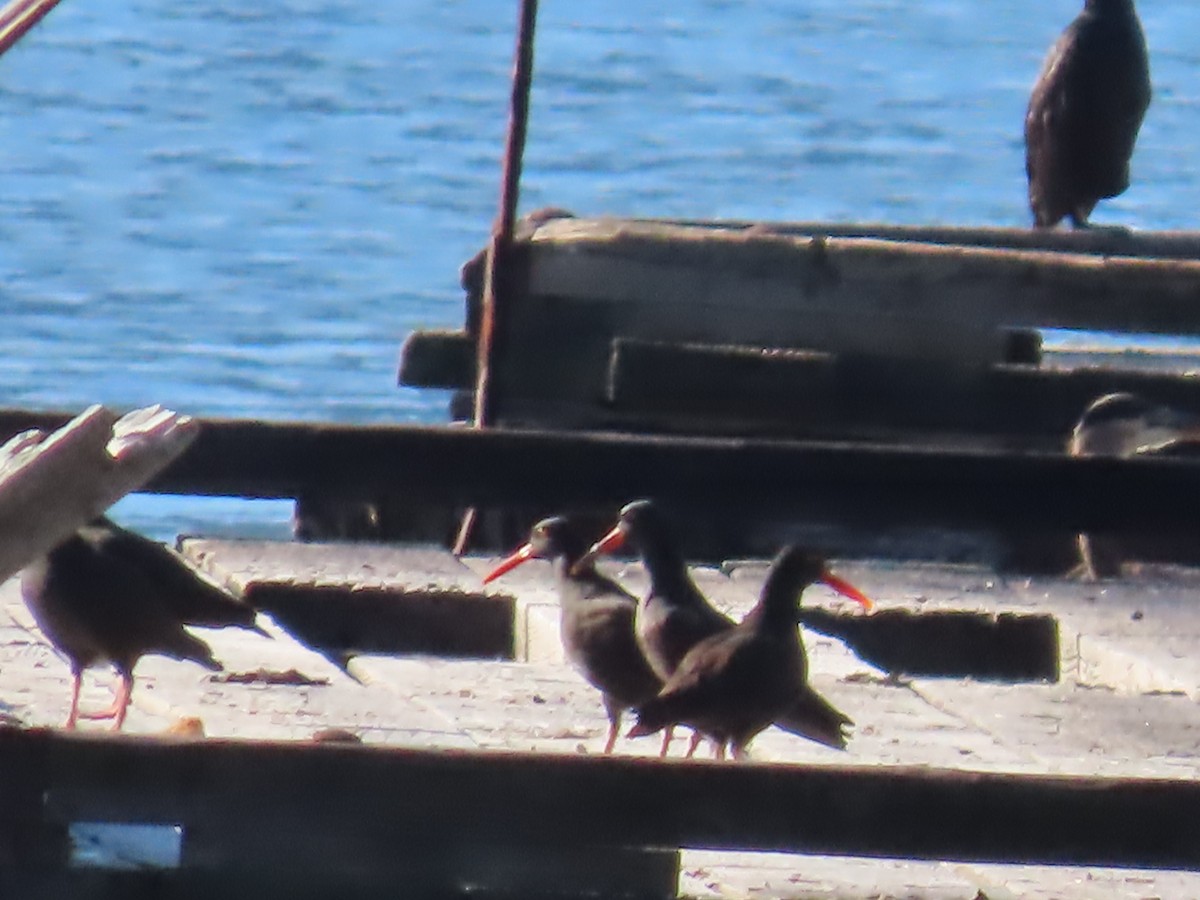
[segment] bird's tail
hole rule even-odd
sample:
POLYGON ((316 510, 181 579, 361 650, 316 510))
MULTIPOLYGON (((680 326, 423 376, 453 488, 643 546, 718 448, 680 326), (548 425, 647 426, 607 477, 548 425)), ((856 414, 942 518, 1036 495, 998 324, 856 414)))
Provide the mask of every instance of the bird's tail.
POLYGON ((775 720, 775 724, 786 731, 835 749, 845 749, 847 742, 846 727, 853 725, 853 721, 817 693, 807 684, 794 704, 786 713, 775 720))
POLYGON ((165 654, 181 660, 185 659, 193 661, 212 671, 223 671, 223 666, 214 656, 211 647, 204 641, 181 628, 180 634, 171 647, 162 649, 165 654))
POLYGON ((662 715, 662 709, 652 702, 636 710, 636 722, 627 733, 627 737, 638 737, 650 735, 662 730, 666 726, 675 724, 662 715))

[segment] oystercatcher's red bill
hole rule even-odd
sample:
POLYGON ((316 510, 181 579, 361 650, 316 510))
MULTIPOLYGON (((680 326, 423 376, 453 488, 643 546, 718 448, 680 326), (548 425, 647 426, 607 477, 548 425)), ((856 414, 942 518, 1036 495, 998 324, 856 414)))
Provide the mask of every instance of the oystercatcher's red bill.
POLYGON ((870 612, 873 608, 874 604, 872 600, 847 581, 824 570, 819 580, 838 593, 861 604, 865 611, 870 612))
POLYGON ((533 557, 534 547, 530 542, 519 548, 511 555, 500 563, 483 578, 483 583, 487 584, 520 565, 533 557))

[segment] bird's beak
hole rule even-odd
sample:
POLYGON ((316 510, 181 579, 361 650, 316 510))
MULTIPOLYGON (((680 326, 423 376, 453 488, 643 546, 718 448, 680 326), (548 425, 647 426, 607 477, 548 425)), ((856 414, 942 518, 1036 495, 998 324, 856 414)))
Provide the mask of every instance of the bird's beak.
POLYGON ((533 543, 527 543, 519 548, 511 555, 505 559, 482 579, 483 583, 487 584, 532 558, 534 553, 533 543))
POLYGON ((872 600, 848 582, 824 570, 819 580, 836 592, 859 603, 867 613, 873 609, 874 604, 872 600))
POLYGON ((579 558, 573 565, 571 569, 571 574, 578 575, 589 567, 593 566, 597 557, 615 551, 624 545, 626 538, 626 533, 618 524, 590 547, 588 551, 579 558))

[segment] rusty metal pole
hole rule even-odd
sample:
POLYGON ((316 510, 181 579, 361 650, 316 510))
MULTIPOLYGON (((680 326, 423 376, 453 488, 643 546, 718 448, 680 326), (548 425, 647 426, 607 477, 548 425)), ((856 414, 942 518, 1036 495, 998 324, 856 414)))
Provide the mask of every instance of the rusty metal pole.
MULTIPOLYGON (((492 423, 494 398, 491 376, 499 353, 498 326, 505 302, 502 276, 511 242, 518 203, 520 179, 527 126, 532 73, 537 0, 521 0, 511 91, 509 121, 502 167, 502 182, 498 215, 494 224, 486 257, 479 332, 477 340, 477 372, 474 401, 473 428, 484 428, 492 423)), ((472 507, 465 513, 454 547, 455 554, 465 553, 476 518, 476 509, 472 507)))
POLYGON ((12 46, 43 17, 58 4, 59 0, 13 0, 0 9, 0 54, 5 53, 12 46))

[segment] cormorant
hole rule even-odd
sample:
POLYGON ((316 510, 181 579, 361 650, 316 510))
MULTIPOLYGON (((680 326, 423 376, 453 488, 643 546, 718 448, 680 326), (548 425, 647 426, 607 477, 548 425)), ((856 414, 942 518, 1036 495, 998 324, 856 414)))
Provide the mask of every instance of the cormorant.
POLYGON ((1085 0, 1083 11, 1068 26, 1048 54, 1032 92, 1025 120, 1026 166, 1030 204, 1036 227, 1050 228, 1068 216, 1074 227, 1083 228, 1098 200, 1119 195, 1129 186, 1129 162, 1151 95, 1148 56, 1143 32, 1132 0, 1085 0))

